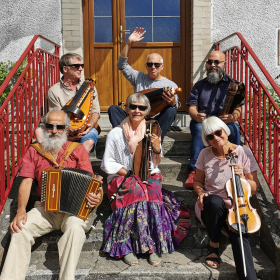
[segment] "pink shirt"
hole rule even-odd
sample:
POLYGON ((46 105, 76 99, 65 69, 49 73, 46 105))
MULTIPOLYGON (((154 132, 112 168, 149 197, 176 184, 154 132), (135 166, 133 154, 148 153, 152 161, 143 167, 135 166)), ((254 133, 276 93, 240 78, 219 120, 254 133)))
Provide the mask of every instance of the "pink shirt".
MULTIPOLYGON (((204 191, 210 194, 220 195, 223 199, 227 208, 231 208, 231 200, 227 198, 227 195, 225 189, 225 185, 228 180, 232 178, 231 168, 229 167, 230 161, 225 158, 223 159, 216 157, 212 151, 212 146, 204 148, 200 153, 195 166, 198 170, 204 171, 205 175, 205 180, 204 191)), ((258 166, 251 152, 248 148, 243 148, 242 146, 238 146, 234 151, 238 157, 235 159, 236 163, 242 165, 244 174, 251 173, 257 170, 258 166)), ((195 212, 197 216, 201 222, 201 211, 198 206, 197 201, 195 207, 195 212)))
MULTIPOLYGON (((19 173, 19 176, 35 179, 36 178, 38 182, 37 193, 40 197, 41 193, 42 181, 42 170, 48 168, 54 165, 50 161, 42 156, 31 146, 27 151, 24 157, 21 169, 19 173)), ((83 170, 87 171, 91 173, 93 172, 91 163, 89 157, 88 153, 83 145, 79 145, 66 160, 62 165, 69 168, 74 168, 83 170)), ((63 146, 60 151, 57 158, 56 162, 59 164, 61 161, 67 147, 71 143, 68 140, 63 146)))

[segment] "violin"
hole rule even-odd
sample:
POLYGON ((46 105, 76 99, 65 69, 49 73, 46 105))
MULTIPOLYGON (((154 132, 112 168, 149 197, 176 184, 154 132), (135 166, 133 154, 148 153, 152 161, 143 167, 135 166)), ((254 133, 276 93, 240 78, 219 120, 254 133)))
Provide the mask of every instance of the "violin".
MULTIPOLYGON (((261 225, 260 217, 257 213, 256 209, 251 206, 249 200, 251 196, 251 187, 248 181, 242 178, 234 173, 234 168, 235 167, 231 166, 232 175, 232 179, 228 180, 225 187, 228 196, 232 201, 232 207, 228 211, 227 222, 229 229, 234 232, 239 233, 241 246, 243 264, 244 274, 245 278, 247 275, 242 234, 247 233, 253 233, 259 230, 261 225)), ((227 157, 230 161, 230 163, 236 163, 234 158, 238 157, 234 154, 230 148, 228 151, 227 157)))
MULTIPOLYGON (((233 166, 232 167, 232 179, 228 180, 225 187, 226 189, 227 195, 232 201, 232 207, 228 211, 227 221, 229 229, 237 233, 241 230, 242 234, 247 233, 251 234, 256 232, 260 229, 261 221, 256 209, 253 208, 250 203, 251 191, 251 187, 249 183, 246 179, 240 178, 240 176, 235 174, 233 166)), ((237 156, 229 149, 227 156, 231 163, 236 163, 235 159, 237 156)))

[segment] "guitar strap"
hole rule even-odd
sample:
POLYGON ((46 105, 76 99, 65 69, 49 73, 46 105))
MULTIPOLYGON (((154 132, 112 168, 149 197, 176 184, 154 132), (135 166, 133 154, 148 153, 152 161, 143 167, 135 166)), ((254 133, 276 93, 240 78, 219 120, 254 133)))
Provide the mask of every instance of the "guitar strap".
POLYGON ((50 153, 45 151, 39 143, 31 144, 32 147, 41 155, 47 159, 51 162, 56 166, 62 166, 63 163, 70 155, 79 145, 83 145, 81 143, 73 142, 71 142, 67 147, 62 159, 60 163, 59 164, 55 161, 53 157, 50 153))

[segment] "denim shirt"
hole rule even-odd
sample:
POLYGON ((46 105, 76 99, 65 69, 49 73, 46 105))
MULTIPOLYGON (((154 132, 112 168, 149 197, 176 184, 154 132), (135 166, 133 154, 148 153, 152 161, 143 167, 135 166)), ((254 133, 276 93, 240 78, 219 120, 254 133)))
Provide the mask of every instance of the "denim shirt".
MULTIPOLYGON (((232 83, 225 74, 222 79, 216 84, 212 84, 208 82, 206 78, 197 82, 193 87, 191 91, 186 104, 189 106, 192 105, 198 105, 198 113, 204 113, 208 116, 217 116, 220 111, 223 107, 228 88, 232 83)), ((244 102, 241 102, 240 105, 244 105, 244 102)))

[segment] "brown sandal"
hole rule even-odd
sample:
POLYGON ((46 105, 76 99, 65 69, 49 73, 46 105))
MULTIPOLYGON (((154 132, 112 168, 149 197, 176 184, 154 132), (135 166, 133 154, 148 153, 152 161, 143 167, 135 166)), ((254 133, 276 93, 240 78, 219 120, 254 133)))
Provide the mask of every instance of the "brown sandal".
POLYGON ((210 268, 217 269, 219 268, 220 264, 219 252, 219 248, 215 248, 209 245, 208 248, 208 256, 212 254, 214 254, 218 256, 216 257, 206 257, 206 265, 210 267, 210 268), (217 265, 213 266, 215 265, 210 265, 207 261, 211 261, 217 265))

